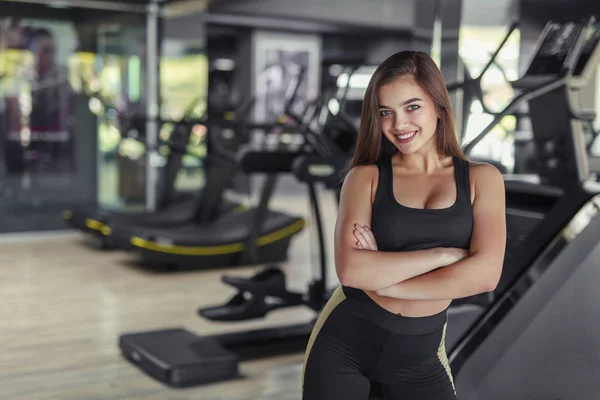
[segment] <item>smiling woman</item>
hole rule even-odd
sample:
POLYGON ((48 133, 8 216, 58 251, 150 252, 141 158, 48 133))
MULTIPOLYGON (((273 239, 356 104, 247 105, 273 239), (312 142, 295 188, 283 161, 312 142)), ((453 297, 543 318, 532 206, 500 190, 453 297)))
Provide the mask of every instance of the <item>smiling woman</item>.
MULTIPOLYGON (((464 159, 456 134, 454 117, 451 104, 443 77, 437 66, 427 54, 419 52, 402 52, 393 55, 378 67, 371 80, 365 94, 361 119, 360 133, 351 167, 375 164, 380 157, 390 157, 397 151, 396 140, 389 140, 391 136, 413 133, 426 134, 426 139, 421 137, 420 144, 426 143, 433 137, 439 153, 464 159), (415 124, 424 124, 419 132, 415 124), (383 140, 382 131, 388 140, 383 140)), ((412 148, 420 147, 419 143, 413 143, 412 148)))
POLYGON ((386 399, 422 400, 427 399, 446 400, 457 399, 445 349, 446 312, 452 300, 493 290, 500 276, 506 238, 503 179, 498 170, 489 165, 469 162, 463 154, 456 136, 454 120, 447 89, 441 73, 431 58, 424 53, 406 51, 391 56, 377 68, 365 93, 359 135, 353 160, 342 189, 335 231, 335 250, 336 270, 342 286, 336 290, 317 321, 306 352, 303 380, 303 398, 314 400, 341 398, 352 400, 367 400, 372 381, 380 384, 386 399))
POLYGON ((418 148, 424 143, 430 143, 436 131, 438 115, 434 104, 413 78, 405 77, 385 85, 381 88, 379 96, 381 121, 381 127, 384 134, 391 143, 403 145, 400 151, 406 153, 418 148), (395 108, 383 104, 398 104, 395 108), (409 97, 415 95, 419 97, 409 97))

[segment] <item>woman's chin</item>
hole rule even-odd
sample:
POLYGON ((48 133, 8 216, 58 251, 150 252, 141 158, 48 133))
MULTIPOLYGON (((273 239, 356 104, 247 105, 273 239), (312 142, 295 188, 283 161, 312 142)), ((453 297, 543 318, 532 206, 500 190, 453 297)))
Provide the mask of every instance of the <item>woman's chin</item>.
POLYGON ((413 154, 417 152, 421 147, 418 143, 414 142, 409 143, 405 144, 394 143, 395 146, 401 153, 406 154, 413 154))

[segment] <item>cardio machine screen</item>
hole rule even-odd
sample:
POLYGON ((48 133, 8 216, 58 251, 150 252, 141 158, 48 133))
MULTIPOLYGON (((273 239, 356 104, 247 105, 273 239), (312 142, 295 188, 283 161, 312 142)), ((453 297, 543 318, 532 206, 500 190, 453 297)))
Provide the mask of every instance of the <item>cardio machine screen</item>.
POLYGON ((525 76, 537 76, 560 75, 564 68, 570 52, 575 46, 577 40, 583 28, 582 24, 572 22, 563 24, 553 22, 549 22, 546 26, 539 40, 525 76))
POLYGON ((599 44, 600 40, 600 22, 596 22, 593 26, 589 27, 586 32, 584 42, 581 53, 573 73, 575 77, 581 75, 594 51, 599 44))

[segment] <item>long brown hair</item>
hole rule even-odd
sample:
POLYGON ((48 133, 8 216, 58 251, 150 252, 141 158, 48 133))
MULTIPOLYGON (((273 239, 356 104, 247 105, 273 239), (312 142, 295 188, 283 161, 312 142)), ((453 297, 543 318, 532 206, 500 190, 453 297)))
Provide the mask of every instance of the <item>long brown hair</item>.
POLYGON ((435 134, 436 146, 439 154, 445 156, 454 156, 466 159, 458 141, 456 134, 455 121, 447 88, 441 72, 435 63, 426 53, 415 51, 402 51, 391 56, 378 66, 370 80, 363 100, 359 132, 353 158, 349 168, 359 165, 375 164, 382 158, 390 157, 397 152, 397 148, 385 138, 383 137, 379 115, 379 92, 381 87, 402 77, 411 76, 428 95, 434 103, 439 119, 435 134))

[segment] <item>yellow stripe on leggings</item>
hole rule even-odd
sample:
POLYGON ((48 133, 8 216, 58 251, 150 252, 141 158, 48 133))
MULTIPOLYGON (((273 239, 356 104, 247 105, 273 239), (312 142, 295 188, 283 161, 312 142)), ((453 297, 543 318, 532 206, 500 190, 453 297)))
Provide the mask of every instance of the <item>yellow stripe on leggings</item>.
POLYGON ((318 334, 325 322, 336 307, 346 298, 340 285, 334 292, 331 297, 327 303, 323 308, 314 326, 310 336, 304 358, 302 373, 302 387, 304 384, 304 377, 306 366, 310 352, 318 334))
POLYGON ((441 363, 444 367, 452 384, 455 396, 456 394, 456 390, 453 379, 452 373, 449 365, 449 361, 447 357, 447 354, 445 346, 446 333, 447 327, 447 323, 444 325, 442 337, 440 344, 438 348, 438 357, 441 363))

